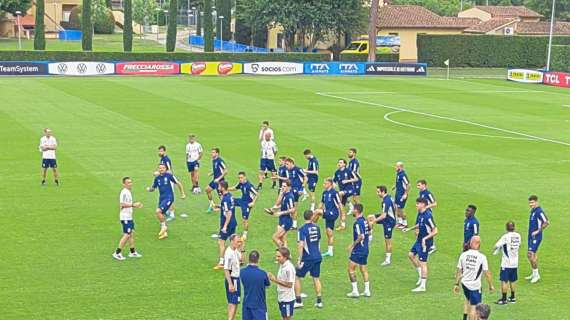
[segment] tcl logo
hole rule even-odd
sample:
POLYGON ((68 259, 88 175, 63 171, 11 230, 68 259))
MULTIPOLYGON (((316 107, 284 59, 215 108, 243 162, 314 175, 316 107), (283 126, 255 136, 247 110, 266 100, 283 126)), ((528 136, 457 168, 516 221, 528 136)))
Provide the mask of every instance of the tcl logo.
POLYGON ((545 73, 544 78, 545 83, 555 85, 555 86, 570 87, 570 74, 564 73, 545 73))

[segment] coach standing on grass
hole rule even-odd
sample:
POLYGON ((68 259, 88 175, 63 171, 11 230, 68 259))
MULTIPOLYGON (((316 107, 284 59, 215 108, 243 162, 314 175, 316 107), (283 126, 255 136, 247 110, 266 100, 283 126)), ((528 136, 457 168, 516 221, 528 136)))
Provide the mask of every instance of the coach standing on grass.
POLYGON ((42 154, 42 177, 41 186, 45 185, 45 182, 48 168, 52 168, 53 172, 54 180, 55 184, 59 186, 59 173, 57 169, 56 152, 57 147, 57 143, 56 138, 52 135, 52 131, 48 128, 44 128, 44 136, 41 137, 40 141, 39 150, 42 154))
POLYGON ((270 284, 269 278, 267 273, 258 267, 259 260, 260 256, 258 251, 252 250, 249 255, 249 262, 248 266, 242 269, 240 273, 242 285, 243 283, 244 297, 242 307, 242 320, 266 320, 268 316, 267 314, 266 297, 266 289, 270 284))

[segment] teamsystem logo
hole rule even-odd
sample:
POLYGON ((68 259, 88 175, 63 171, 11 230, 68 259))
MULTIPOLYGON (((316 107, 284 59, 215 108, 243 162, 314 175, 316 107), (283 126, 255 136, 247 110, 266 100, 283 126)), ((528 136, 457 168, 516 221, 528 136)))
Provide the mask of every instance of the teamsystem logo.
POLYGON ((25 66, 27 65, 19 66, 21 65, 10 66, 0 65, 0 74, 7 73, 15 73, 19 74, 30 73, 38 73, 39 71, 39 67, 37 66, 25 66))

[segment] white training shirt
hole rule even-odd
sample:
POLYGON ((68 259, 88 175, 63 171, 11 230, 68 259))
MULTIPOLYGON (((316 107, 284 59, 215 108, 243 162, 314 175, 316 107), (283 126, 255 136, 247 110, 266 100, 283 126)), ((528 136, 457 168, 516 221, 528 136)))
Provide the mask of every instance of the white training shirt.
MULTIPOLYGON (((132 194, 130 190, 126 188, 123 188, 120 194, 120 204, 123 203, 132 205, 133 201, 132 200, 132 194)), ((132 207, 124 208, 120 207, 120 220, 122 221, 126 221, 133 220, 133 209, 132 207)))
POLYGON ((273 141, 275 140, 275 138, 273 130, 270 128, 268 128, 264 130, 262 128, 259 132, 259 140, 264 140, 265 133, 270 133, 271 137, 270 140, 273 141))
POLYGON ((488 271, 488 264, 486 256, 481 253, 477 250, 471 249, 467 251, 462 253, 459 259, 458 263, 457 268, 461 270, 462 274, 461 283, 468 289, 474 291, 481 289, 481 280, 483 272, 488 271))
POLYGON ((264 140, 261 143, 261 158, 264 159, 271 159, 271 160, 275 159, 275 155, 278 150, 277 147, 276 143, 272 140, 268 141, 264 140))
POLYGON ((200 154, 204 151, 200 143, 196 142, 192 143, 188 143, 186 146, 187 162, 192 162, 196 161, 200 158, 200 154))
POLYGON ((516 232, 508 232, 503 235, 495 245, 495 250, 494 254, 497 254, 500 250, 502 253, 501 268, 518 268, 519 251, 521 244, 521 235, 516 232))
POLYGON ((224 270, 229 270, 230 272, 230 276, 234 278, 239 278, 240 274, 240 269, 241 253, 239 249, 235 249, 235 250, 230 247, 228 247, 225 252, 224 257, 224 270))
POLYGON ((280 265, 277 277, 277 279, 284 282, 288 282, 293 284, 292 288, 288 288, 277 284, 278 302, 290 302, 296 299, 295 294, 294 285, 296 277, 296 270, 294 266, 290 260, 287 260, 284 264, 280 265))
POLYGON ((42 158, 45 159, 56 159, 56 155, 55 150, 48 150, 44 151, 43 152, 42 147, 53 147, 53 146, 57 147, 57 143, 56 138, 52 136, 48 137, 46 136, 42 136, 40 140, 39 149, 42 154, 42 158))

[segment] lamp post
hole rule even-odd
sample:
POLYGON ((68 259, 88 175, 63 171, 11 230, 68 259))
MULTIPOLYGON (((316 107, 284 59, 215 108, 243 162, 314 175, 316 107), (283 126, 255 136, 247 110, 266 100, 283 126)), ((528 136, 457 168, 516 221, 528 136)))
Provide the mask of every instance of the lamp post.
POLYGON ((157 24, 156 24, 157 26, 156 39, 158 43, 159 37, 159 14, 161 10, 160 8, 156 8, 155 11, 156 9, 156 15, 157 19, 156 20, 157 24))
POLYGON ((220 16, 218 17, 220 20, 220 50, 222 53, 223 49, 223 22, 224 16, 220 16))
POLYGON ((22 50, 21 37, 21 26, 20 17, 22 13, 21 11, 16 11, 15 13, 17 17, 18 31, 18 46, 19 50, 22 50))
POLYGON ((552 9, 551 20, 549 38, 548 50, 547 59, 546 71, 550 71, 551 57, 552 43, 554 30, 555 16, 555 12, 556 0, 552 0, 552 9))
POLYGON ((204 19, 203 21, 204 17, 204 12, 202 11, 200 12, 200 16, 199 20, 200 18, 202 22, 201 23, 200 33, 203 37, 204 36, 203 23, 204 19))
POLYGON ((168 22, 169 24, 168 19, 168 10, 163 10, 163 12, 165 16, 165 22, 166 34, 168 34, 168 22))

